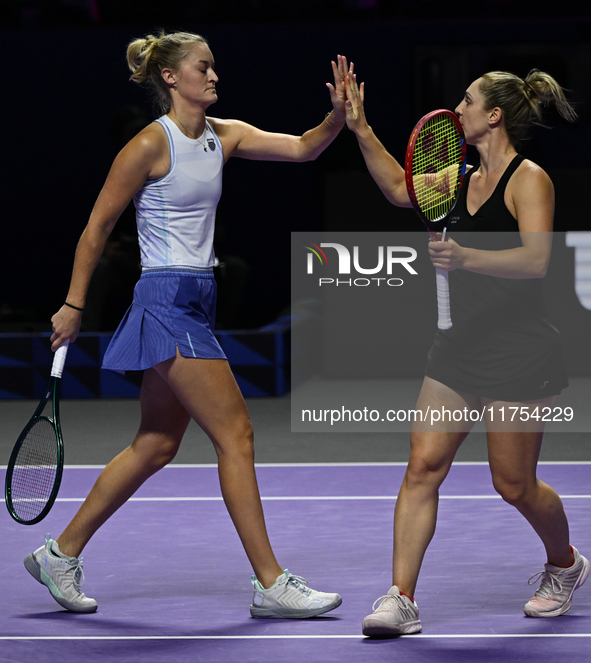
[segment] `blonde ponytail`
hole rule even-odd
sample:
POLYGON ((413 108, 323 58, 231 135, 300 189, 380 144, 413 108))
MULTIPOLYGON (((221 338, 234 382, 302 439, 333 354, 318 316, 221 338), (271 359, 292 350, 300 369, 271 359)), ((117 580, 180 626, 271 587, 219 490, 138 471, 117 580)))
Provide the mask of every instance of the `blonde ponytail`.
POLYGON ((138 83, 142 83, 147 80, 150 76, 148 68, 151 56, 158 43, 159 38, 149 35, 144 38, 136 39, 129 44, 127 50, 127 62, 132 74, 130 79, 138 83))
POLYGON ((502 108, 505 129, 511 143, 515 145, 525 138, 532 125, 547 126, 543 120, 543 108, 553 103, 562 117, 571 122, 576 121, 577 115, 567 100, 563 90, 553 77, 546 73, 533 68, 524 80, 512 73, 496 71, 485 74, 481 77, 480 90, 484 97, 484 110, 491 110, 496 107, 502 108))
POLYGON ((524 80, 526 85, 535 92, 539 101, 546 105, 554 104, 559 114, 568 121, 573 122, 577 119, 577 114, 567 100, 562 88, 553 77, 548 74, 537 69, 532 69, 528 74, 524 80))

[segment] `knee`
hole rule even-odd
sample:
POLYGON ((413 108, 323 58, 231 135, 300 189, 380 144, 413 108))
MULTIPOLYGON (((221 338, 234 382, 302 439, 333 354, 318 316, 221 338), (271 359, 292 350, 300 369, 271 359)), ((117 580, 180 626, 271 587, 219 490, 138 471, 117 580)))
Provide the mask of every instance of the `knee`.
POLYGON ((223 434, 218 436, 213 440, 217 455, 230 455, 237 456, 254 462, 254 433, 252 424, 249 417, 241 417, 236 419, 228 429, 223 434))
POLYGON ((170 463, 175 457, 180 446, 181 440, 172 435, 156 434, 150 434, 139 432, 132 445, 132 449, 141 455, 144 461, 154 473, 170 463))
POLYGON ((167 440, 163 442, 154 459, 158 470, 166 466, 174 459, 180 446, 180 441, 172 440, 167 440))
POLYGON ((436 468, 432 467, 426 462, 421 460, 409 461, 405 476, 405 481, 407 488, 411 489, 416 488, 423 488, 438 489, 442 482, 443 478, 436 468))
POLYGON ((506 477, 493 475, 493 487, 503 500, 509 504, 518 508, 526 504, 531 493, 531 487, 530 482, 520 479, 511 479, 506 477))
POLYGON ((237 449, 242 455, 251 456, 254 458, 254 432, 252 424, 249 418, 247 417, 237 425, 235 436, 237 449))
POLYGON ((411 453, 411 457, 408 464, 405 476, 405 483, 408 488, 428 488, 437 490, 445 478, 449 469, 449 463, 442 459, 420 454, 411 453))

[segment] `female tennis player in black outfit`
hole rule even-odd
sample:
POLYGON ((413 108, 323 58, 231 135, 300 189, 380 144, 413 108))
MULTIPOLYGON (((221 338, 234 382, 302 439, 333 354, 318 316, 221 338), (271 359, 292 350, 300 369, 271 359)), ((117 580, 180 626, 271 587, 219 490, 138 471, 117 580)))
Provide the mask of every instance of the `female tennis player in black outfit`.
MULTIPOLYGON (((490 468, 494 486, 504 500, 516 507, 538 534, 546 550, 547 559, 540 586, 523 610, 531 617, 557 616, 569 610, 573 592, 588 578, 590 563, 570 544, 568 524, 560 498, 554 490, 535 476, 543 434, 543 423, 536 419, 568 383, 561 357, 559 333, 545 321, 540 287, 550 259, 554 208, 554 190, 550 178, 538 165, 518 155, 516 146, 532 124, 540 124, 542 105, 553 102, 561 115, 572 122, 576 116, 555 79, 535 69, 524 79, 505 72, 491 72, 472 82, 456 110, 469 143, 477 148, 481 164, 470 170, 448 225, 449 240, 429 243, 429 253, 434 266, 450 272, 450 285, 452 329, 437 332, 416 409, 484 410, 490 468), (501 421, 501 408, 522 407, 529 421, 501 421)), ((411 456, 395 507, 394 530, 393 587, 374 604, 374 612, 364 619, 363 632, 367 635, 392 635, 422 631, 414 594, 423 557, 435 531, 439 487, 447 475, 456 452, 474 424, 454 421, 438 423, 437 427, 415 424, 411 433, 411 456)), ((404 170, 386 150, 366 122, 363 106, 364 89, 352 74, 347 77, 347 125, 355 132, 369 171, 389 201, 398 206, 411 207, 405 185, 404 170)))

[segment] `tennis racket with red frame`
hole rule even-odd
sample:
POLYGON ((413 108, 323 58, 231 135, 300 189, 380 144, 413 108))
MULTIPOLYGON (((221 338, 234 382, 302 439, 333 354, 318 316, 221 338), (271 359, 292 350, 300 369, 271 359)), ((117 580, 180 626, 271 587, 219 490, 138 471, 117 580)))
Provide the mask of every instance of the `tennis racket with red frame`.
MULTIPOLYGON (((462 127, 456 115, 448 110, 440 109, 427 114, 417 123, 410 137, 405 157, 405 175, 407 191, 414 208, 434 240, 439 232, 444 242, 446 231, 445 223, 457 200, 458 194, 463 183, 466 169, 466 144, 462 127)), ((448 274, 446 270, 436 269, 438 312, 438 328, 444 330, 452 327, 451 317, 448 274)))

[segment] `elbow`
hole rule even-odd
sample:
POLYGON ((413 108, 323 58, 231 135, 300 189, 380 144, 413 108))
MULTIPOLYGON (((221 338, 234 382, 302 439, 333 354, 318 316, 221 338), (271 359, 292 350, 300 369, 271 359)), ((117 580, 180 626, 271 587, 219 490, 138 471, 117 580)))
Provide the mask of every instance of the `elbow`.
POLYGON ((379 188, 381 188, 382 192, 388 201, 393 205, 397 207, 407 207, 411 206, 407 191, 405 186, 401 187, 384 186, 379 188))
POLYGON ((295 161, 298 163, 302 163, 314 161, 318 158, 320 152, 301 152, 296 156, 295 161))
POLYGON ((408 207, 405 200, 398 197, 394 195, 385 195, 386 199, 393 205, 397 207, 408 207))
POLYGON ((546 276, 548 269, 548 260, 540 261, 534 263, 531 267, 531 271, 530 278, 537 279, 542 279, 546 276))
MULTIPOLYGON (((532 279, 543 279, 546 275, 548 271, 551 255, 551 251, 546 249, 542 250, 538 247, 524 247, 523 252, 520 252, 519 258, 514 266, 516 271, 522 275, 517 278, 532 279)), ((517 255, 513 257, 517 260, 517 255)))

